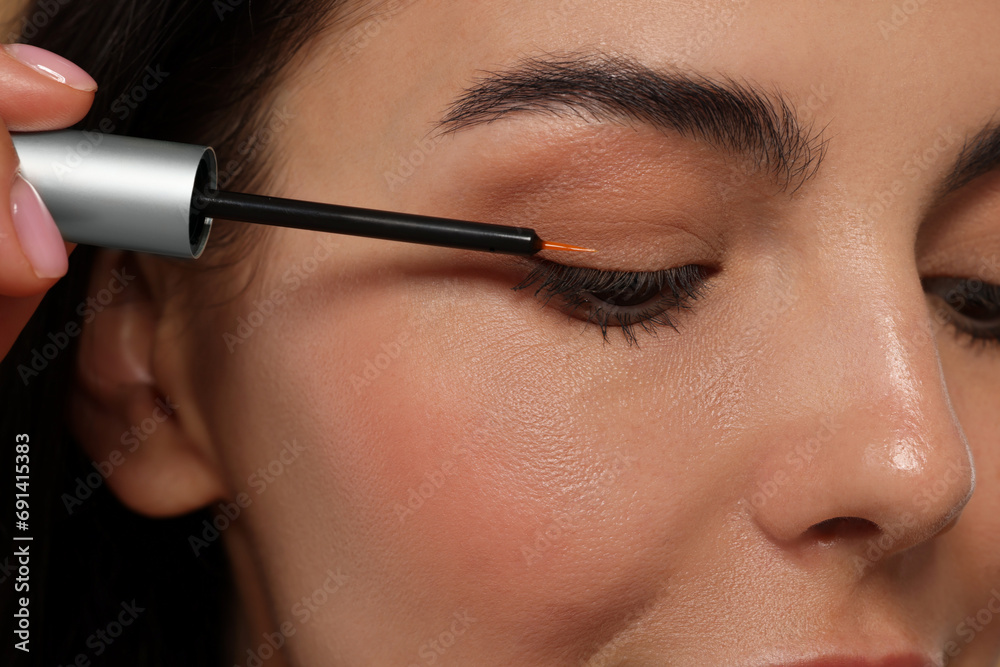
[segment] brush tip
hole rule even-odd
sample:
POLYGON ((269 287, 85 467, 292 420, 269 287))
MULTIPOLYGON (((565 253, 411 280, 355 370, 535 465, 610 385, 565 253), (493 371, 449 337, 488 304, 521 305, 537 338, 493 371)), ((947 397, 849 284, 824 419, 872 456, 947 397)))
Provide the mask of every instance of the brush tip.
POLYGON ((563 251, 586 252, 596 252, 596 250, 567 244, 550 242, 543 242, 541 248, 543 250, 558 250, 563 251))

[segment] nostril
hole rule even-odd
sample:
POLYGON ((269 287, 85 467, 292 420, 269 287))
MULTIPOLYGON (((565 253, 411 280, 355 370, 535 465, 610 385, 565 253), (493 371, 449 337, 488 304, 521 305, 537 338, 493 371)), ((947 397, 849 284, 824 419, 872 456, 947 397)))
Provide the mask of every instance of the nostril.
POLYGON ((869 520, 858 517, 835 517, 813 525, 806 533, 807 537, 811 537, 820 542, 828 542, 838 539, 859 539, 869 538, 877 534, 880 530, 877 524, 869 520))

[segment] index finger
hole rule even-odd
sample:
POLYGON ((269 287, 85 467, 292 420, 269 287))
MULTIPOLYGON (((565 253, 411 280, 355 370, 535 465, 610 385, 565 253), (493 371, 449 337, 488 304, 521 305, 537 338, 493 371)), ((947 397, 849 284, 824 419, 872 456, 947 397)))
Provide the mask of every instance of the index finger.
POLYGON ((10 131, 36 131, 63 128, 75 124, 86 115, 93 101, 97 85, 92 78, 76 65, 52 52, 29 45, 17 44, 3 46, 0 51, 0 116, 10 131))

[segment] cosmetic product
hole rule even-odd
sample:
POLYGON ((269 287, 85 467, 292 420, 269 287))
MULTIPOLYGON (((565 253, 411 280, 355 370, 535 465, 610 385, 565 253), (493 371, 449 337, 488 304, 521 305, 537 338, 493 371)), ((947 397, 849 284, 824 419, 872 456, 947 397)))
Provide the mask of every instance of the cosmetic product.
POLYGON ((84 244, 196 259, 206 246, 213 218, 505 254, 530 255, 542 250, 593 251, 568 244, 543 242, 532 229, 334 205, 217 190, 217 164, 214 150, 209 147, 72 130, 11 135, 20 160, 20 174, 36 188, 52 215, 65 240, 84 244))

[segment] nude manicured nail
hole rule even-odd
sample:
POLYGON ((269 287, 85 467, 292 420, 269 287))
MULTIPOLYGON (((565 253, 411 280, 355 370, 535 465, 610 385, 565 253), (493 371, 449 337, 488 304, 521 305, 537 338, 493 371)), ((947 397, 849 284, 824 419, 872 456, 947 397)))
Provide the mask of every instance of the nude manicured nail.
POLYGON ((95 80, 81 68, 68 60, 50 51, 29 45, 21 44, 4 45, 4 49, 14 58, 40 72, 62 83, 78 90, 89 92, 96 91, 98 86, 95 80))
POLYGON ((66 273, 68 266, 68 259, 63 240, 51 215, 35 189, 20 176, 16 176, 11 191, 11 210, 15 230, 23 251, 38 277, 44 279, 59 278, 66 273))

